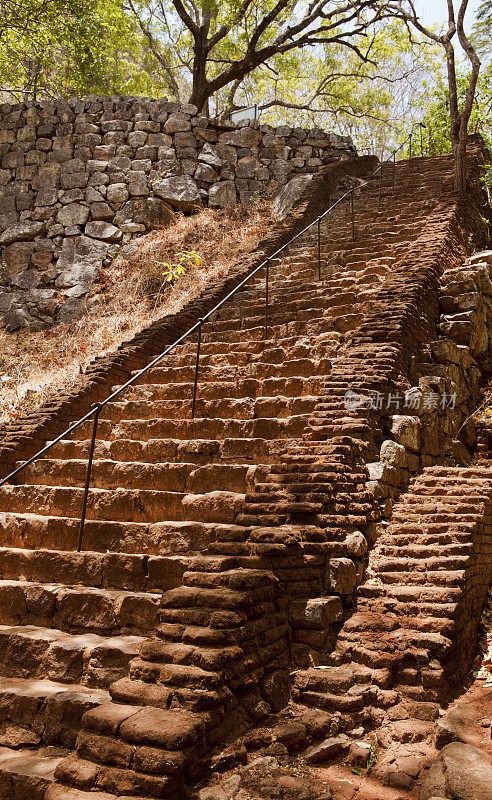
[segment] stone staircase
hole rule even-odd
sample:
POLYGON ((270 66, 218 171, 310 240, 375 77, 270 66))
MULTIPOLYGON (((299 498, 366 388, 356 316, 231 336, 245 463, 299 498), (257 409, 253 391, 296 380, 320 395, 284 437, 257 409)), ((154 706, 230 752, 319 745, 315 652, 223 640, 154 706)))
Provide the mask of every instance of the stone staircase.
MULTIPOLYGON (((378 181, 369 182, 357 196, 356 241, 346 206, 322 224, 322 280, 318 282, 317 243, 312 230, 271 265, 267 335, 265 339, 265 277, 253 280, 203 327, 195 419, 190 419, 196 344, 185 343, 101 415, 82 552, 75 553, 91 427, 86 424, 21 474, 19 484, 0 488, 1 563, 0 600, 0 743, 0 797, 56 800, 111 800, 114 796, 182 798, 182 784, 198 778, 214 745, 284 706, 290 694, 289 669, 296 652, 312 646, 313 636, 293 620, 292 604, 322 598, 322 648, 331 649, 333 626, 352 613, 354 587, 363 574, 363 552, 345 589, 331 574, 349 554, 346 535, 369 521, 375 511, 364 466, 380 434, 368 412, 345 410, 342 399, 356 374, 360 389, 389 385, 400 369, 401 353, 388 331, 399 330, 397 316, 408 302, 404 293, 388 310, 389 284, 398 286, 398 265, 424 229, 450 176, 448 158, 398 163, 394 192, 390 167, 385 172, 381 213, 377 211, 378 181), (368 319, 378 318, 383 341, 367 334, 368 319)), ((388 664, 366 666, 362 653, 373 633, 355 632, 362 656, 348 634, 358 615, 342 627, 339 663, 349 662, 373 692, 379 670, 382 690, 388 687, 388 664)), ((308 669, 295 684, 304 702, 326 702, 327 682, 314 685, 308 669)), ((363 585, 365 602, 382 610, 393 601, 382 592, 376 596, 370 580, 363 585)), ((364 707, 348 675, 342 691, 346 711, 364 707)), ((446 623, 436 633, 419 630, 419 647, 446 637, 446 623)), ((427 282, 419 294, 432 294, 433 284, 427 282)), ((409 570, 396 570, 403 586, 409 570)), ((391 581, 393 571, 380 570, 391 581)))
MULTIPOLYGON (((366 579, 358 589, 357 611, 344 623, 326 669, 309 670, 297 674, 294 698, 300 702, 328 710, 353 712, 353 723, 368 722, 367 709, 380 725, 386 709, 402 699, 414 701, 406 705, 404 717, 408 718, 408 708, 420 721, 419 737, 424 738, 432 730, 433 704, 449 699, 466 676, 475 650, 481 613, 492 578, 492 470, 489 461, 475 467, 429 467, 417 476, 395 507, 390 522, 370 553, 366 579)), ((398 722, 391 725, 398 740, 398 722)), ((398 721, 398 713, 389 718, 398 721)))

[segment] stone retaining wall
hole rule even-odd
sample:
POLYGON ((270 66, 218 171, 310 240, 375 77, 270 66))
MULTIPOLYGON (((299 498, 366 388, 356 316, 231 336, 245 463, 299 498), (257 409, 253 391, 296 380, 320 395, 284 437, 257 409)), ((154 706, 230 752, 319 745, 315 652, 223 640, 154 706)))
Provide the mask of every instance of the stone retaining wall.
POLYGON ((0 106, 0 288, 0 316, 6 329, 13 331, 26 325, 35 331, 59 321, 71 321, 80 310, 79 299, 87 293, 105 258, 113 254, 134 235, 169 224, 175 210, 188 213, 204 205, 217 208, 248 201, 259 194, 273 195, 295 175, 312 175, 328 164, 356 154, 351 139, 315 129, 263 126, 257 120, 235 124, 200 117, 195 106, 148 99, 95 97, 85 99, 0 106))

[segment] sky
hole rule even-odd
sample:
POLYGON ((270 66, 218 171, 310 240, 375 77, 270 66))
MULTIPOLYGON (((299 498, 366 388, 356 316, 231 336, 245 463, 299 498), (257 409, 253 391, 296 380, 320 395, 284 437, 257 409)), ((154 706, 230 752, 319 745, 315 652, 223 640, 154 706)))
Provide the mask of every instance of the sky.
MULTIPOLYGON (((444 22, 447 18, 447 4, 446 0, 418 0, 417 5, 419 8, 423 21, 427 24, 431 24, 434 22, 444 22)), ((470 0, 465 21, 473 22, 475 17, 476 10, 480 4, 480 0, 470 0)), ((456 11, 459 6, 459 0, 455 0, 454 5, 456 11)))

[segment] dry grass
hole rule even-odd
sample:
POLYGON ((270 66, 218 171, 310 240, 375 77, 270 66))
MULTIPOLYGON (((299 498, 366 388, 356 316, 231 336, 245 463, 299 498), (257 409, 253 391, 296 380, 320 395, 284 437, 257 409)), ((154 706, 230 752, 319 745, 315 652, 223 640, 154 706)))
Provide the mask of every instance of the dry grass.
POLYGON ((117 258, 111 266, 102 270, 87 300, 87 312, 81 320, 70 325, 59 324, 48 330, 36 333, 25 331, 10 335, 0 330, 0 422, 9 422, 36 409, 54 393, 75 383, 78 376, 95 357, 114 350, 123 340, 127 340, 155 320, 176 312, 200 293, 209 280, 224 276, 240 255, 252 250, 266 233, 270 217, 269 209, 264 203, 247 207, 239 206, 219 211, 204 210, 193 217, 180 216, 174 225, 141 238, 135 255, 117 258), (178 254, 184 251, 195 251, 199 256, 200 263, 187 268, 184 275, 171 284, 165 281, 163 262, 175 262, 178 254))

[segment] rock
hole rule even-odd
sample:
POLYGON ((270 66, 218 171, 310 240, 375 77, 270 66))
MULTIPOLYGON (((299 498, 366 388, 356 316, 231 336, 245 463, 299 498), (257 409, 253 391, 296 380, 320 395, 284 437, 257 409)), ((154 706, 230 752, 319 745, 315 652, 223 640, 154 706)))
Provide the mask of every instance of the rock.
POLYGON ((408 390, 404 394, 404 404, 406 409, 410 409, 418 413, 421 411, 423 403, 423 394, 422 390, 418 387, 415 386, 408 390))
POLYGON ((173 134, 177 132, 186 131, 191 130, 191 123, 190 118, 186 115, 182 113, 177 112, 170 115, 167 120, 164 126, 164 130, 166 134, 173 134))
POLYGON ((84 293, 88 291, 90 282, 94 279, 102 265, 103 260, 110 244, 81 235, 76 241, 68 239, 63 240, 62 250, 57 265, 60 272, 55 284, 65 290, 76 286, 84 293))
POLYGON ((404 468, 408 466, 407 454, 404 446, 392 440, 385 440, 381 446, 380 455, 381 461, 391 466, 404 468))
POLYGON ((439 750, 451 742, 456 741, 461 742, 472 743, 474 739, 480 736, 480 733, 475 714, 468 704, 461 702, 457 702, 447 710, 445 714, 436 722, 436 746, 439 750))
POLYGON ((224 772, 240 764, 247 764, 247 751, 245 745, 240 742, 235 742, 235 743, 226 748, 217 755, 212 757, 211 763, 212 769, 213 769, 219 772, 224 772))
POLYGON ((43 232, 44 228, 44 224, 41 222, 26 221, 7 228, 0 236, 0 246, 5 246, 21 241, 30 241, 43 232))
POLYGON ((212 167, 220 169, 222 166, 222 161, 214 149, 208 144, 204 145, 204 146, 199 154, 198 159, 199 163, 203 163, 208 165, 212 167))
POLYGON ((459 742, 452 742, 442 749, 437 759, 432 765, 423 779, 420 796, 421 800, 430 800, 435 797, 452 798, 452 800, 492 800, 492 766, 488 757, 484 752, 468 744, 459 742))
POLYGON ((114 211, 108 203, 102 201, 98 202, 91 203, 90 208, 91 216, 93 220, 112 220, 114 215, 114 211))
POLYGON ((122 238, 122 233, 115 225, 102 221, 91 221, 86 224, 85 231, 86 235, 93 238, 111 242, 118 241, 122 238))
POLYGON ((66 227, 79 225, 83 225, 87 222, 89 215, 89 208, 86 206, 79 203, 74 203, 61 208, 57 215, 57 221, 66 227))
POLYGON ((381 461, 373 462, 365 464, 368 472, 369 481, 385 481, 385 480, 389 471, 387 464, 381 461))
POLYGON ((307 174, 294 176, 275 196, 273 200, 273 217, 278 220, 283 220, 297 202, 314 176, 307 174))
POLYGON ((152 197, 148 198, 134 198, 127 202, 122 210, 115 215, 114 221, 117 225, 132 223, 143 225, 145 230, 153 230, 162 229, 175 222, 176 216, 170 205, 158 197, 152 197))
POLYGON ((418 453, 421 447, 421 429, 422 425, 418 417, 407 416, 403 415, 394 415, 392 418, 391 432, 397 443, 402 445, 410 451, 418 453))
POLYGON ((357 576, 356 566, 352 560, 347 558, 332 558, 329 562, 329 586, 330 590, 338 594, 351 594, 354 590, 356 586, 357 576))
POLYGON ((289 701, 291 688, 288 673, 278 670, 264 677, 260 684, 263 697, 270 706, 273 713, 276 713, 285 707, 289 701))
POLYGON ((308 764, 315 764, 336 758, 342 754, 346 753, 350 747, 350 738, 343 734, 337 737, 331 737, 318 744, 311 747, 304 754, 304 758, 308 764))
POLYGON ((368 544, 364 535, 359 531, 355 531, 348 534, 343 543, 349 555, 361 558, 367 552, 368 544))
POLYGON ((22 328, 27 328, 32 331, 37 331, 42 330, 48 326, 46 324, 36 319, 28 312, 26 308, 22 307, 23 308, 13 309, 5 314, 2 319, 2 326, 9 332, 14 332, 22 328))
POLYGON ((275 740, 286 746, 289 751, 301 750, 306 745, 306 727, 302 723, 296 722, 287 722, 277 726, 272 729, 272 734, 275 740))
POLYGON ((29 267, 35 246, 34 242, 18 241, 6 247, 3 251, 2 257, 4 269, 4 278, 11 282, 15 279, 18 274, 21 273, 29 267))
POLYGON ((330 596, 326 597, 313 598, 306 601, 301 600, 291 603, 290 610, 293 625, 302 628, 312 628, 321 630, 337 620, 341 618, 342 609, 341 602, 339 597, 330 596))
POLYGON ((233 131, 221 134, 219 141, 222 144, 245 148, 249 148, 256 147, 260 144, 262 136, 260 132, 249 127, 243 127, 243 128, 233 131))
POLYGON ((236 204, 236 190, 234 181, 230 180, 215 183, 210 187, 209 194, 209 206, 212 208, 222 208, 236 204))
POLYGON ((278 158, 271 162, 269 168, 271 173, 274 178, 281 183, 285 181, 289 173, 291 168, 289 162, 284 159, 278 158))
POLYGON ((118 183, 116 184, 112 184, 107 187, 106 197, 109 202, 122 203, 126 202, 129 196, 128 191, 126 184, 122 183, 118 183))
POLYGON ((80 298, 74 297, 69 297, 62 305, 58 317, 58 321, 62 323, 70 324, 82 318, 86 310, 84 301, 80 298))
POLYGON ((459 364, 461 359, 460 352, 458 347, 455 342, 450 339, 441 338, 431 343, 431 347, 432 357, 438 362, 449 362, 459 364))
POLYGON ((197 185, 191 176, 187 175, 176 176, 156 181, 153 185, 154 193, 170 204, 174 208, 186 212, 192 212, 198 210, 202 204, 201 197, 197 185))
POLYGON ((218 175, 216 170, 211 166, 207 164, 202 163, 198 163, 197 167, 194 174, 195 179, 204 182, 208 183, 212 183, 217 180, 218 175))

